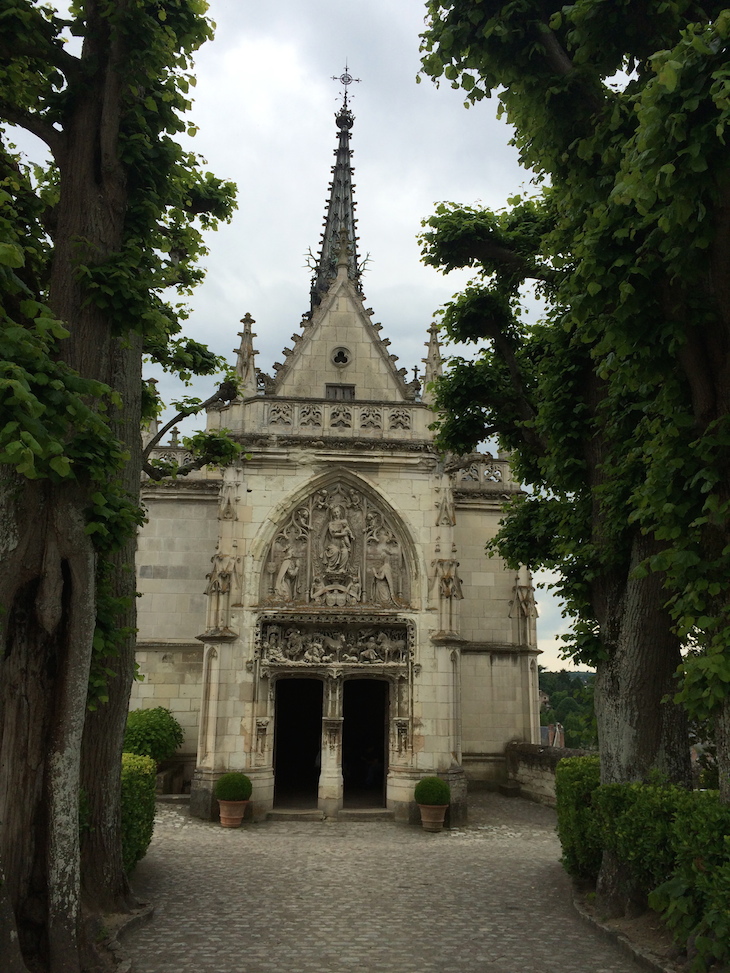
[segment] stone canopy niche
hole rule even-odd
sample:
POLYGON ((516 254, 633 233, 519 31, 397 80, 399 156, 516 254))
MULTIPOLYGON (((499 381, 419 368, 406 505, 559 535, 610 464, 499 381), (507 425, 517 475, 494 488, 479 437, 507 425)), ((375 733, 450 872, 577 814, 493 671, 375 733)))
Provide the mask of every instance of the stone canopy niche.
POLYGON ((339 484, 315 492, 295 509, 275 536, 266 558, 262 579, 261 600, 267 604, 285 606, 308 606, 326 609, 357 608, 364 605, 385 609, 402 608, 410 603, 410 582, 401 535, 390 516, 370 497, 352 487, 339 484))

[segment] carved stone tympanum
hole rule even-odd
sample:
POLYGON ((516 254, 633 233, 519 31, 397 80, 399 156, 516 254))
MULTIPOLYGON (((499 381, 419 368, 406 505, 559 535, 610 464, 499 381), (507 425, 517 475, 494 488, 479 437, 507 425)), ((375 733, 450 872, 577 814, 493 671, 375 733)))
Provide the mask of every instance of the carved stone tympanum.
POLYGON ((268 604, 317 606, 337 609, 367 605, 389 608, 401 607, 409 602, 410 586, 403 544, 392 518, 371 498, 349 486, 339 484, 316 492, 293 511, 275 537, 267 555, 261 598, 268 604))

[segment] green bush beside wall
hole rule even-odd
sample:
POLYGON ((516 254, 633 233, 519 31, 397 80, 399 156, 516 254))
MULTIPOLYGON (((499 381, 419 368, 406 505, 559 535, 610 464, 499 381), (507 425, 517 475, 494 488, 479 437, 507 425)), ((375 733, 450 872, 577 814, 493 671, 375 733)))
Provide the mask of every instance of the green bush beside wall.
POLYGON ((674 867, 670 877, 650 893, 649 902, 652 908, 659 912, 679 943, 685 946, 689 941, 697 952, 692 971, 704 971, 710 962, 725 963, 730 962, 730 806, 721 804, 718 791, 696 791, 679 807, 672 823, 671 843, 674 854, 674 867))
POLYGON ((681 946, 691 946, 691 973, 705 973, 711 964, 730 962, 730 806, 721 803, 717 791, 688 791, 666 783, 600 785, 598 757, 578 757, 561 760, 556 769, 556 788, 558 827, 566 870, 575 877, 596 879, 604 850, 612 851, 629 869, 631 879, 647 898, 651 907, 658 912, 681 946))
POLYGON ((693 802, 693 792, 668 784, 652 785, 634 783, 601 785, 593 794, 593 804, 598 814, 604 849, 614 852, 619 861, 628 866, 632 881, 644 894, 669 878, 675 868, 675 850, 672 843, 674 817, 687 802, 693 802))
POLYGON ((592 803, 593 794, 600 784, 600 762, 598 756, 566 757, 557 764, 555 778, 558 830, 562 848, 562 862, 567 872, 575 878, 596 879, 600 867, 603 848, 600 820, 592 803))
POLYGON ((176 750, 183 743, 184 733, 179 723, 165 707, 157 707, 149 710, 134 710, 128 714, 123 748, 125 752, 151 757, 158 764, 172 757, 176 750))
POLYGON ((156 763, 152 758, 125 752, 122 756, 121 792, 122 851, 125 873, 130 874, 137 862, 145 855, 152 838, 154 823, 155 803, 156 763))

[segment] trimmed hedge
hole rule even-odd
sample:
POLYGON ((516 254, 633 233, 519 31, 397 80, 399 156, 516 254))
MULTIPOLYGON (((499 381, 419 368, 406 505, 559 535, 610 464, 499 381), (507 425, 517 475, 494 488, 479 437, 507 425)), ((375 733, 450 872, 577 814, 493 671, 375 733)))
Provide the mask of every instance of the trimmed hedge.
POLYGON ((681 945, 691 944, 696 952, 691 971, 704 971, 711 962, 730 963, 730 806, 721 803, 717 791, 692 792, 678 809, 671 826, 671 839, 675 860, 671 876, 649 894, 649 905, 662 915, 664 921, 681 945))
POLYGON ((575 877, 595 880, 599 873, 603 849, 603 843, 599 820, 592 803, 593 794, 600 783, 600 762, 598 756, 566 757, 557 764, 555 775, 557 814, 557 828, 562 848, 562 863, 568 873, 575 877))
POLYGON ((184 740, 184 733, 179 723, 165 707, 156 708, 135 710, 128 714, 123 747, 125 752, 150 757, 158 764, 171 757, 184 740))
POLYGON ((599 785, 599 758, 579 757, 562 759, 556 770, 556 789, 559 836, 563 847, 563 865, 572 876, 596 879, 604 849, 612 852, 629 870, 631 882, 643 893, 682 947, 689 947, 691 973, 704 973, 714 963, 730 962, 730 806, 722 804, 716 791, 691 792, 667 783, 599 785))
POLYGON ((601 785, 593 794, 593 804, 599 816, 604 849, 611 851, 628 868, 631 882, 645 894, 672 876, 676 861, 676 854, 672 841, 674 816, 689 802, 693 805, 695 796, 692 792, 666 783, 652 784, 631 783, 601 785))
POLYGON ((151 842, 154 826, 155 804, 156 762, 150 757, 125 752, 122 756, 121 783, 121 829, 123 865, 126 873, 130 874, 137 862, 143 858, 151 842))

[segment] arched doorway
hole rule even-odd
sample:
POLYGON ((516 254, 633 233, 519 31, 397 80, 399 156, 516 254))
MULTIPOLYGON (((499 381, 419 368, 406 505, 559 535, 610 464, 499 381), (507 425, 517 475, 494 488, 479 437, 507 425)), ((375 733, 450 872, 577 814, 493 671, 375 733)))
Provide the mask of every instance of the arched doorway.
POLYGON ((321 763, 322 714, 323 708, 323 684, 319 679, 301 678, 284 678, 276 681, 275 696, 274 772, 275 776, 274 805, 278 807, 316 807, 321 763))
POLYGON ((347 679, 343 687, 343 737, 342 750, 344 793, 344 807, 385 807, 385 784, 387 772, 388 742, 388 681, 380 679, 347 679))

